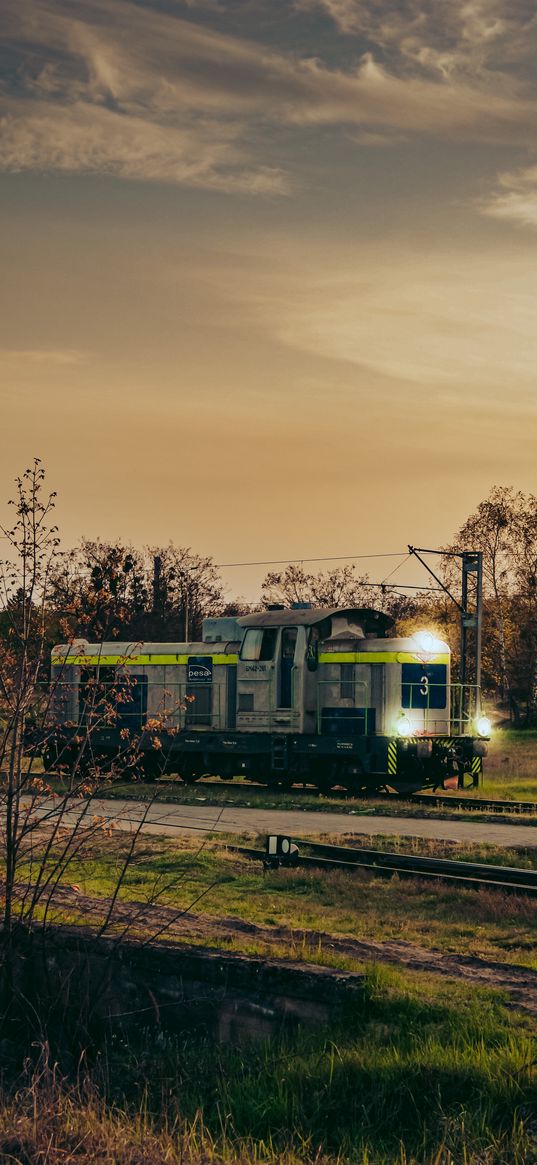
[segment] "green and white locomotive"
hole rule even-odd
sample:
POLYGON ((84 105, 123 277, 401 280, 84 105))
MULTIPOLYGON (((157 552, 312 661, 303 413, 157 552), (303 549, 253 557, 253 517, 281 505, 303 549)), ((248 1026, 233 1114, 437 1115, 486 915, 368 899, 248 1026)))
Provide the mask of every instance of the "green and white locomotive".
POLYGON ((139 763, 149 780, 161 773, 177 773, 188 783, 210 774, 227 779, 240 775, 268 785, 312 784, 324 790, 340 786, 357 793, 389 787, 399 792, 463 782, 467 775, 477 784, 491 724, 479 712, 478 691, 451 684, 449 646, 425 630, 404 638, 390 637, 394 622, 386 614, 367 608, 273 609, 239 618, 206 618, 201 643, 89 643, 83 640, 53 648, 51 713, 54 744, 47 743, 46 761, 72 763, 85 731, 91 726, 91 748, 103 766, 112 765, 128 741, 135 741, 139 763))

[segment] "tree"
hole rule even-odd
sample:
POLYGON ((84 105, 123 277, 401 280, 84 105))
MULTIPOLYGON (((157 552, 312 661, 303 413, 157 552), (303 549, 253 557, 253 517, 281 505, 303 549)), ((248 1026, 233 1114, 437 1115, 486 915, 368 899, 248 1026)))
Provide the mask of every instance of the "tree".
MULTIPOLYGON (((517 539, 517 514, 524 501, 523 495, 508 487, 499 486, 493 488, 488 498, 481 502, 474 513, 468 518, 455 536, 449 551, 473 550, 482 552, 484 593, 486 601, 485 671, 496 684, 501 698, 505 696, 509 685, 507 652, 507 637, 506 622, 508 615, 510 585, 513 579, 513 559, 514 545, 517 539)), ((447 562, 446 571, 453 565, 447 562)))
MULTIPOLYGON (((52 683, 46 682, 50 617, 61 586, 64 600, 61 619, 76 628, 84 617, 84 602, 77 587, 70 589, 72 577, 61 575, 70 560, 61 553, 56 527, 52 523, 55 494, 46 494, 44 472, 37 460, 16 482, 14 525, 0 530, 7 544, 7 557, 0 565, 0 589, 4 630, 0 643, 0 772, 6 776, 0 785, 0 856, 3 869, 0 905, 0 1037, 4 1034, 3 1023, 29 1023, 38 1013, 22 995, 16 972, 19 952, 37 928, 43 938, 55 911, 58 893, 68 879, 73 863, 91 855, 93 845, 110 829, 95 809, 95 799, 113 779, 134 768, 141 758, 140 738, 123 728, 120 733, 122 744, 109 772, 103 775, 92 744, 99 729, 116 723, 118 694, 124 702, 129 672, 119 666, 112 681, 104 681, 98 669, 86 686, 83 716, 74 724, 69 746, 69 782, 63 781, 65 754, 60 750, 54 778, 44 777, 39 755, 55 742, 54 709, 57 700, 62 700, 67 681, 61 668, 52 683), (67 599, 74 594, 74 607, 67 599)), ((115 923, 121 890, 152 802, 150 798, 123 851, 111 894, 104 901, 97 933, 110 933, 115 923)), ((97 584, 88 592, 90 599, 106 587, 114 617, 118 612, 124 581, 122 559, 106 554, 97 584)), ((145 734, 152 732, 154 750, 160 749, 159 731, 168 727, 165 714, 144 725, 145 734)), ((88 614, 109 628, 108 603, 98 599, 88 614)), ((152 904, 174 887, 174 880, 161 877, 155 889, 152 904)), ((114 943, 125 938, 137 921, 136 910, 114 938, 114 943)), ((163 925, 156 919, 153 934, 163 925)), ((65 645, 72 645, 72 632, 65 645)))
POLYGON ((99 541, 83 540, 80 544, 54 564, 50 597, 50 606, 56 617, 56 622, 63 621, 64 632, 95 641, 118 638, 143 639, 146 619, 150 606, 150 588, 146 561, 141 554, 130 546, 99 541))
POLYGON ((308 572, 299 564, 291 564, 281 572, 268 572, 262 585, 262 600, 265 606, 278 603, 291 607, 293 603, 310 602, 313 606, 326 607, 355 607, 371 605, 371 591, 367 585, 368 575, 357 576, 354 565, 347 565, 319 572, 315 574, 308 572))
POLYGON ((203 617, 219 612, 224 602, 223 586, 213 559, 199 555, 188 548, 175 546, 171 543, 164 547, 147 547, 141 552, 120 542, 116 543, 84 540, 55 568, 51 605, 70 633, 96 641, 118 638, 136 641, 155 640, 195 640, 201 638, 203 617))
MULTIPOLYGON (((537 711, 537 498, 505 486, 495 486, 460 528, 448 550, 480 550, 483 555, 483 674, 485 687, 496 692, 501 702, 508 698, 515 716, 520 716, 520 701, 526 706, 526 721, 534 719, 537 711)), ((447 580, 451 581, 453 564, 448 558, 445 563, 447 580)))
POLYGON ((203 617, 219 613, 224 601, 222 582, 212 558, 198 555, 189 548, 179 547, 170 542, 166 547, 152 547, 148 549, 155 568, 153 613, 160 631, 159 638, 175 640, 201 640, 203 617))

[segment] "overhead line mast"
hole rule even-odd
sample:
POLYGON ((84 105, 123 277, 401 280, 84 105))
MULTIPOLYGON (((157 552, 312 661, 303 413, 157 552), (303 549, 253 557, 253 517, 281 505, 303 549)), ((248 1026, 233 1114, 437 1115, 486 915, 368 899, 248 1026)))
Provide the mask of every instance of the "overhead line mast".
POLYGON ((409 545, 408 550, 424 567, 459 610, 460 618, 460 680, 463 693, 468 674, 473 670, 476 688, 476 714, 480 713, 481 699, 482 655, 483 580, 483 553, 479 551, 442 551, 415 547, 409 545), (460 559, 462 568, 461 591, 461 602, 452 594, 448 587, 420 555, 431 554, 460 559), (474 586, 470 580, 475 576, 474 586), (474 632, 474 636, 469 636, 469 632, 474 632))

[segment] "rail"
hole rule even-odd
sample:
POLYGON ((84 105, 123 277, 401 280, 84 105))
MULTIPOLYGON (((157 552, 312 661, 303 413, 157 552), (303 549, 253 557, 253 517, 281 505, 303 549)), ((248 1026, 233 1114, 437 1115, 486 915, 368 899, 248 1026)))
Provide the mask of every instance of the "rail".
MULTIPOLYGON (((299 843, 314 854, 299 853, 293 856, 292 866, 315 868, 328 871, 332 869, 365 869, 384 877, 416 877, 434 882, 444 882, 469 889, 489 889, 537 898, 537 871, 479 863, 456 861, 449 859, 429 858, 370 849, 351 849, 346 847, 326 845, 305 840, 299 843)), ((229 846, 230 850, 255 860, 267 861, 266 850, 229 846)))

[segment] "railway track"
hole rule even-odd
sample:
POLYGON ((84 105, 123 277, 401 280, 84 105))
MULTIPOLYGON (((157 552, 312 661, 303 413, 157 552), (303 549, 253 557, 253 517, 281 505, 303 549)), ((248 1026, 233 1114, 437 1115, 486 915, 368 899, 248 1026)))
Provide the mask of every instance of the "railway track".
MULTIPOLYGON (((364 795, 361 799, 366 806, 369 799, 392 804, 411 805, 422 805, 426 807, 443 808, 447 807, 508 815, 537 815, 537 801, 517 801, 504 799, 472 797, 463 793, 456 795, 449 793, 414 793, 404 794, 372 792, 369 797, 364 795)), ((197 784, 198 790, 207 790, 213 788, 234 790, 241 789, 247 790, 249 795, 260 796, 271 793, 275 795, 312 796, 328 796, 314 786, 302 785, 294 785, 284 790, 272 789, 268 786, 254 783, 239 783, 232 781, 223 781, 219 778, 213 780, 206 780, 201 784, 197 784)), ((332 789, 329 794, 330 798, 344 801, 359 798, 343 789, 332 789)), ((178 781, 162 778, 157 781, 156 788, 175 787, 178 781)), ((0 781, 6 777, 6 773, 0 771, 0 781)))
MULTIPOLYGON (((466 809, 503 814, 524 814, 537 815, 537 801, 517 801, 504 799, 472 797, 463 793, 459 795, 426 793, 399 794, 393 793, 371 793, 370 798, 362 797, 365 805, 369 799, 394 804, 418 804, 431 807, 466 809)), ((243 788, 253 795, 263 795, 272 792, 282 796, 282 792, 298 796, 326 796, 313 786, 294 785, 284 791, 271 789, 265 785, 259 785, 254 783, 237 785, 234 781, 221 781, 219 777, 216 781, 206 781, 197 788, 206 789, 211 787, 232 789, 243 788)), ((333 789, 329 795, 335 799, 348 800, 352 795, 343 790, 333 789)), ((164 786, 176 783, 162 780, 158 784, 164 786)))
MULTIPOLYGON (((504 800, 493 798, 489 799, 467 796, 463 794, 459 796, 449 794, 410 794, 408 800, 412 803, 444 807, 448 806, 478 810, 493 811, 500 813, 516 813, 537 814, 537 802, 504 800)), ((398 799, 403 800, 400 796, 398 799)))
MULTIPOLYGON (((365 869, 385 877, 417 877, 433 882, 442 882, 454 886, 478 890, 484 888, 528 897, 537 898, 537 871, 486 864, 401 854, 365 848, 355 849, 306 841, 300 843, 299 852, 288 865, 324 870, 341 869, 365 869), (303 853, 304 849, 311 852, 303 853)), ((232 851, 267 864, 267 855, 265 850, 242 847, 228 846, 232 851)))

